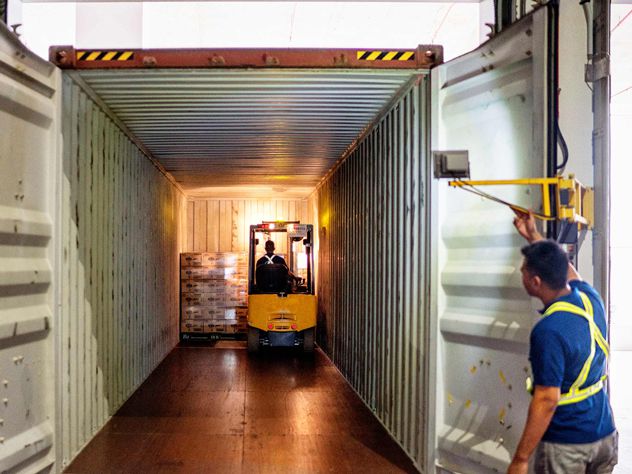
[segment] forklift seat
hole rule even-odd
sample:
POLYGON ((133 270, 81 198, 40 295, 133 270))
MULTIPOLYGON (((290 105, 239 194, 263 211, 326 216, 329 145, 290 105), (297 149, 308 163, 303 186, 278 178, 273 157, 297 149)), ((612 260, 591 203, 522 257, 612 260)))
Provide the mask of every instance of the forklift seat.
POLYGON ((263 264, 256 268, 256 287, 259 292, 264 293, 276 293, 287 292, 288 282, 288 270, 285 265, 277 264, 263 264))

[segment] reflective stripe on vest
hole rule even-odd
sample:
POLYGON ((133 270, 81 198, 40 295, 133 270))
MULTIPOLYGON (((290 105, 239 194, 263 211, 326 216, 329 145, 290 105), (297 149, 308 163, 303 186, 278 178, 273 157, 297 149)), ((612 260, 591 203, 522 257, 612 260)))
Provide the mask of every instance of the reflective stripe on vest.
POLYGON ((570 303, 561 301, 554 303, 548 308, 544 314, 545 317, 559 311, 568 312, 582 317, 588 321, 591 340, 590 353, 583 366, 577 378, 573 383, 567 393, 561 395, 558 405, 566 405, 580 402, 586 399, 602 390, 607 375, 605 374, 600 378, 598 382, 587 387, 581 388, 585 383, 588 377, 592 363, 594 359, 597 344, 604 353, 607 361, 609 356, 609 346, 600 330, 594 321, 594 316, 593 307, 587 295, 582 292, 579 292, 584 308, 574 305, 570 303))
POLYGON ((269 261, 265 263, 267 264, 274 264, 273 259, 275 257, 274 253, 271 257, 266 254, 266 255, 263 256, 269 261))

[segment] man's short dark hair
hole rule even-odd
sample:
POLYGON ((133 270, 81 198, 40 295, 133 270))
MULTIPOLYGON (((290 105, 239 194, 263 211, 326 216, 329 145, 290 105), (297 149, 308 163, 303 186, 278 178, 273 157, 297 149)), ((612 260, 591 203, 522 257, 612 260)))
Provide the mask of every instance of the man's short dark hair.
POLYGON ((551 240, 542 240, 526 246, 520 249, 525 258, 525 267, 531 273, 539 277, 547 285, 552 289, 559 290, 565 288, 567 283, 569 259, 565 251, 555 242, 551 240))

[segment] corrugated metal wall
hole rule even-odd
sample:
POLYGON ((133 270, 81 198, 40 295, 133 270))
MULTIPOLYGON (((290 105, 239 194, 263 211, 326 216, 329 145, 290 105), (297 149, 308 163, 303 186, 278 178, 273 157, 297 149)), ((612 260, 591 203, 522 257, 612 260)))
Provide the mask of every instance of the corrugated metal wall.
MULTIPOLYGON (((233 252, 248 251, 249 226, 267 220, 298 220, 304 223, 313 223, 308 221, 307 200, 296 200, 246 199, 238 200, 203 199, 187 201, 187 239, 186 252, 233 252)), ((279 239, 277 251, 282 253, 286 244, 285 239, 279 239)))
POLYGON ((0 472, 41 472, 54 463, 54 380, 53 333, 55 252, 53 246, 55 210, 55 174, 58 133, 56 120, 58 104, 56 91, 59 85, 59 76, 51 65, 29 53, 0 21, 0 130, 2 134, 0 147, 0 401, 0 472))
POLYGON ((64 462, 68 462, 139 385, 178 341, 178 295, 181 218, 184 208, 184 197, 138 149, 90 98, 68 77, 63 78, 63 188, 62 193, 63 252, 61 318, 62 343, 60 420, 64 462))
MULTIPOLYGON (((163 69, 159 68, 88 70, 80 71, 81 76, 149 149, 188 192, 197 192, 199 188, 240 186, 297 187, 310 191, 350 144, 415 71, 405 70, 326 68, 289 68, 283 67, 244 69, 206 68, 163 69)), ((397 61, 404 67, 409 67, 410 61, 397 61)), ((216 194, 211 197, 229 197, 216 194)))
POLYGON ((423 424, 425 401, 421 384, 425 377, 424 341, 427 301, 425 296, 427 271, 424 184, 426 173, 426 78, 420 84, 408 87, 395 105, 361 141, 354 150, 316 192, 319 221, 319 269, 318 284, 319 306, 319 343, 362 398, 420 467, 424 454, 423 424))

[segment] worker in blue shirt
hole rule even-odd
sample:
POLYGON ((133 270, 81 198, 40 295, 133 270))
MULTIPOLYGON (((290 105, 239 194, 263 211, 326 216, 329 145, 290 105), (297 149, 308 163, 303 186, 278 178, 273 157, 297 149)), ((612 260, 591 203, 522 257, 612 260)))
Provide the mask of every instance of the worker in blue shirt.
POLYGON ((521 249, 524 257, 521 269, 523 285, 529 295, 540 299, 544 305, 543 316, 533 328, 530 337, 530 359, 533 376, 533 396, 524 430, 507 474, 527 473, 529 460, 535 450, 534 472, 556 474, 593 473, 610 474, 617 463, 617 434, 605 385, 608 358, 607 325, 603 303, 597 291, 583 280, 569 261, 567 255, 556 242, 544 239, 538 231, 532 214, 517 212, 514 224, 517 230, 530 244, 521 249))

